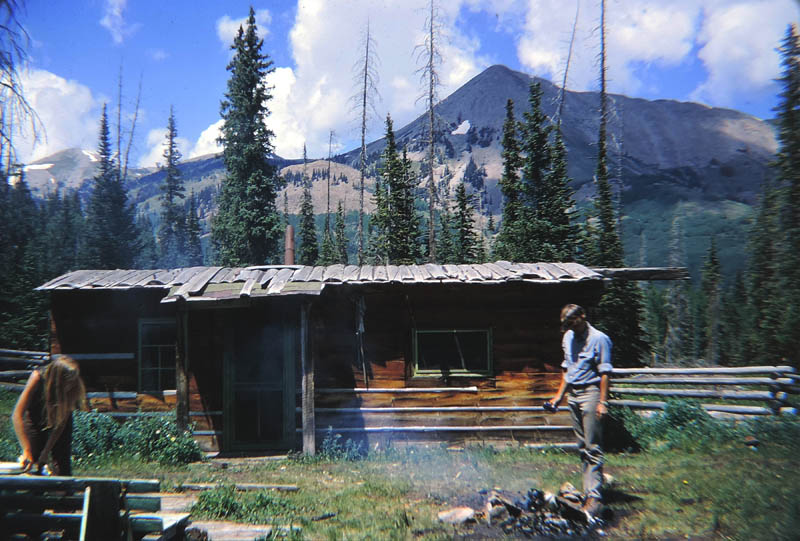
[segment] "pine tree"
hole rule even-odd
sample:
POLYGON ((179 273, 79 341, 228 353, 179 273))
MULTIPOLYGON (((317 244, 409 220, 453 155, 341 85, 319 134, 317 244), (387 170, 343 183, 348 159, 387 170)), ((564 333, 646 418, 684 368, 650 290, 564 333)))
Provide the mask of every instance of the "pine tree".
POLYGON ((521 129, 522 170, 521 189, 522 201, 523 235, 520 248, 522 261, 545 261, 543 248, 547 241, 548 230, 542 214, 546 180, 551 164, 551 154, 549 144, 549 138, 551 127, 541 108, 542 87, 538 82, 531 84, 529 91, 529 100, 530 110, 523 114, 524 119, 521 129))
POLYGON ((397 149, 391 116, 387 114, 386 125, 386 145, 381 156, 380 178, 376 183, 374 198, 376 211, 372 219, 371 251, 375 261, 384 264, 414 264, 420 256, 418 240, 420 236, 419 220, 416 214, 414 202, 414 182, 412 176, 411 163, 404 148, 402 158, 397 149))
POLYGON ((202 233, 198 211, 197 201, 194 192, 192 192, 187 205, 185 224, 185 247, 184 259, 186 266, 201 266, 203 263, 203 258, 201 236, 202 233))
POLYGON ((165 177, 161 187, 161 219, 158 232, 158 240, 159 266, 166 268, 172 268, 184 265, 185 235, 185 218, 183 200, 185 191, 178 164, 182 156, 177 146, 177 131, 173 108, 170 107, 165 145, 163 156, 165 162, 164 169, 165 177))
POLYGON ((502 146, 503 172, 500 181, 500 186, 504 201, 500 230, 496 238, 494 248, 494 256, 499 259, 513 261, 522 261, 522 257, 519 251, 521 245, 523 221, 522 214, 522 204, 520 200, 521 186, 519 175, 519 168, 521 167, 520 152, 517 133, 518 124, 514 116, 513 101, 509 99, 506 105, 506 115, 503 127, 502 146))
POLYGON ((346 234, 345 210, 341 199, 338 204, 336 215, 334 228, 335 240, 335 251, 337 255, 337 263, 348 265, 347 237, 346 234))
POLYGON ((90 268, 102 269, 131 268, 133 261, 137 236, 132 205, 128 203, 126 192, 117 174, 118 170, 113 160, 105 104, 101 118, 98 151, 98 171, 94 178, 94 188, 89 200, 87 211, 86 260, 83 264, 90 268))
POLYGON ((306 172, 307 161, 306 148, 304 143, 303 152, 303 178, 304 186, 300 212, 300 245, 298 259, 299 264, 304 265, 316 265, 319 254, 311 189, 311 181, 306 172))
POLYGON ((223 157, 227 172, 218 197, 218 212, 212 221, 212 240, 216 262, 229 266, 263 264, 274 258, 281 232, 281 218, 276 209, 276 196, 282 182, 266 158, 273 153, 272 139, 275 134, 264 125, 269 112, 266 104, 272 97, 264 78, 275 69, 269 56, 261 53, 263 41, 258 37, 254 11, 251 6, 245 29, 240 28, 232 46, 235 55, 227 68, 231 73, 224 100, 221 105, 221 115, 224 122, 220 141, 224 147, 223 157))
POLYGON ((566 149, 564 145, 560 130, 556 130, 554 141, 551 147, 551 167, 545 177, 542 187, 539 191, 538 210, 539 223, 543 226, 540 237, 540 243, 538 257, 543 261, 574 261, 577 238, 576 228, 572 222, 573 192, 569 184, 570 180, 567 171, 566 149))
POLYGON ((439 214, 439 231, 437 238, 439 239, 437 247, 437 261, 442 264, 453 264, 457 263, 456 257, 455 236, 453 230, 453 216, 450 210, 449 197, 445 197, 445 201, 439 214))
POLYGON ((415 184, 410 160, 404 146, 402 155, 399 159, 397 176, 392 179, 394 185, 389 195, 391 212, 390 219, 391 226, 390 243, 390 259, 393 264, 415 264, 421 256, 419 240, 421 235, 419 220, 415 206, 414 188, 415 184))
POLYGON ((465 183, 461 181, 456 188, 456 205, 453 228, 455 230, 454 255, 455 263, 460 264, 479 263, 483 261, 482 245, 480 235, 475 231, 473 215, 474 211, 475 194, 467 194, 465 183))
MULTIPOLYGON (((777 111, 779 149, 776 162, 778 181, 778 210, 777 217, 779 230, 775 274, 777 282, 776 294, 771 299, 770 306, 773 314, 780 314, 770 325, 776 334, 779 358, 786 358, 793 366, 800 366, 800 337, 796 331, 800 326, 800 35, 796 26, 792 24, 788 28, 780 49, 783 71, 779 80, 783 86, 777 111)), ((772 358, 771 363, 778 360, 772 358)))

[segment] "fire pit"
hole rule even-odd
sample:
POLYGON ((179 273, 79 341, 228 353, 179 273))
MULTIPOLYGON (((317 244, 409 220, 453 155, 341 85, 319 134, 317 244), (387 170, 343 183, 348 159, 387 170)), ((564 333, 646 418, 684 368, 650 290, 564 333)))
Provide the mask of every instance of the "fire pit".
POLYGON ((498 528, 508 535, 523 536, 532 538, 541 537, 553 538, 584 537, 593 533, 601 535, 609 510, 596 516, 590 515, 581 509, 581 497, 571 484, 565 483, 556 495, 536 488, 529 489, 525 495, 515 497, 504 493, 500 490, 484 490, 480 492, 485 503, 482 509, 476 510, 469 507, 460 507, 446 510, 439 513, 439 521, 455 524, 463 524, 471 522, 479 522, 494 528, 498 528))

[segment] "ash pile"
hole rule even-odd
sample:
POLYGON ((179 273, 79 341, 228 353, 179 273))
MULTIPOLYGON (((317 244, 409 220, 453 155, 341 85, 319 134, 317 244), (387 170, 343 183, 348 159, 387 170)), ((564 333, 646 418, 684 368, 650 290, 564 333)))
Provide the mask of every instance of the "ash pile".
POLYGON ((486 500, 483 509, 477 510, 467 507, 459 507, 441 512, 438 517, 440 521, 453 524, 464 524, 472 522, 481 522, 500 529, 507 535, 513 536, 557 538, 603 536, 605 521, 610 518, 608 509, 600 509, 593 515, 582 508, 582 495, 569 483, 565 483, 556 495, 532 487, 524 497, 515 499, 498 490, 485 490, 480 492, 486 500))

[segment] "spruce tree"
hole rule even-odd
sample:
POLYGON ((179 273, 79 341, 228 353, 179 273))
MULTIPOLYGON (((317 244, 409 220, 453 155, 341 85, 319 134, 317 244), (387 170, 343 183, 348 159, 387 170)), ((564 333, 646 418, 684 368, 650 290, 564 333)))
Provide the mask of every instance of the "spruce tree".
POLYGON ((480 235, 476 232, 473 219, 475 194, 467 194, 465 183, 463 181, 458 184, 455 195, 456 203, 453 227, 455 232, 454 253, 455 264, 481 263, 483 259, 483 253, 480 235))
POLYGON ((421 234, 420 225, 415 206, 414 188, 415 184, 411 162, 407 154, 407 148, 403 147, 402 155, 399 159, 397 176, 392 178, 393 188, 389 195, 391 212, 390 219, 391 228, 390 241, 390 259, 393 264, 415 264, 421 256, 421 251, 419 241, 421 234))
POLYGON ((575 260, 575 255, 577 236, 577 230, 572 222, 573 192, 569 184, 570 180, 567 171, 566 150, 560 130, 556 130, 554 140, 551 146, 551 167, 546 174, 538 196, 538 216, 539 222, 543 228, 539 239, 538 256, 543 261, 553 261, 566 262, 575 260))
POLYGON ((82 264, 88 268, 103 269, 131 268, 134 258, 134 249, 136 245, 137 233, 132 205, 128 202, 126 192, 118 175, 118 170, 113 159, 109 135, 109 129, 105 104, 101 115, 98 151, 98 169, 94 179, 94 188, 89 200, 87 211, 86 250, 86 259, 82 264))
POLYGON ((439 214, 439 233, 436 237, 439 239, 437 247, 437 261, 442 264, 457 264, 456 256, 455 237, 453 229, 453 216, 450 210, 449 197, 445 197, 445 201, 439 214))
POLYGON ((221 105, 221 115, 224 122, 220 142, 224 147, 223 158, 227 172, 218 196, 218 212, 212 222, 212 240, 216 262, 229 266, 264 264, 275 257, 281 233, 281 219, 276 207, 276 196, 282 182, 267 159, 273 152, 272 138, 275 134, 264 125, 269 112, 267 103, 272 97, 264 78, 275 69, 269 56, 261 53, 263 42, 258 36, 254 11, 251 6, 245 29, 240 28, 232 46, 234 56, 227 68, 231 73, 224 99, 221 105))
POLYGON ((780 49, 783 71, 779 80, 783 86, 777 111, 779 149, 776 162, 778 180, 777 215, 779 230, 777 251, 775 263, 776 293, 770 301, 772 313, 780 315, 772 322, 771 329, 777 338, 778 354, 770 363, 784 357, 794 366, 800 366, 800 338, 797 331, 800 326, 800 35, 796 26, 792 24, 788 28, 780 49))
POLYGON ((304 143, 303 152, 303 182, 304 186, 300 211, 300 230, 299 234, 300 240, 298 263, 302 265, 316 265, 319 254, 311 189, 311 180, 308 176, 306 171, 307 161, 306 148, 304 143))
POLYGON ((494 257, 501 260, 518 261, 522 260, 519 249, 521 245, 523 221, 522 215, 521 190, 519 171, 521 164, 518 137, 518 124, 514 115, 513 101, 509 99, 506 105, 506 117, 503 125, 502 148, 503 172, 500 181, 500 187, 504 200, 500 229, 495 241, 494 250, 494 257))
POLYGON ((163 268, 172 268, 184 265, 185 235, 185 218, 183 200, 185 191, 178 164, 182 156, 177 146, 177 131, 173 109, 171 106, 168 120, 165 147, 163 154, 165 178, 161 186, 161 194, 160 198, 161 208, 158 238, 159 265, 163 268))
POLYGON ((344 265, 348 264, 348 253, 347 249, 348 241, 346 234, 345 210, 341 199, 338 204, 335 220, 334 228, 335 244, 335 252, 337 256, 337 260, 336 262, 344 265))
POLYGON ((551 153, 549 143, 549 137, 551 129, 546 116, 541 109, 541 101, 542 93, 541 86, 538 82, 530 85, 529 94, 529 102, 530 110, 525 112, 521 130, 522 171, 521 188, 522 199, 523 237, 521 241, 521 257, 523 261, 546 261, 543 248, 547 242, 548 229, 543 217, 543 201, 545 194, 545 184, 551 164, 551 153))

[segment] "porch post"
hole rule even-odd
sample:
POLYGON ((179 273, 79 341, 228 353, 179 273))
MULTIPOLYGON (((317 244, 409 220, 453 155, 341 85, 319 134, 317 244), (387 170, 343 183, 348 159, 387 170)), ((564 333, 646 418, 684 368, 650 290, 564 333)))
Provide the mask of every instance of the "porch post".
POLYGON ((187 359, 186 328, 188 317, 187 311, 179 309, 176 314, 176 352, 175 356, 176 362, 176 422, 180 430, 187 430, 189 425, 189 401, 187 367, 187 359))
POLYGON ((314 386, 314 361, 309 341, 309 323, 310 301, 303 301, 301 305, 300 320, 300 346, 302 370, 302 413, 303 453, 311 456, 315 455, 315 420, 314 397, 315 393, 314 386))

